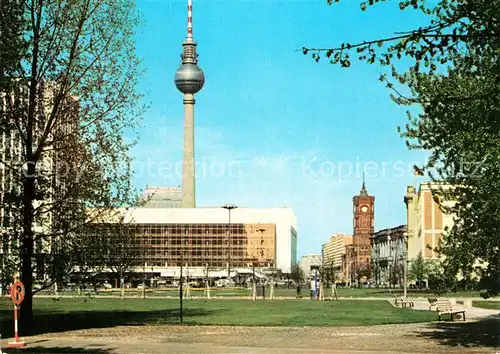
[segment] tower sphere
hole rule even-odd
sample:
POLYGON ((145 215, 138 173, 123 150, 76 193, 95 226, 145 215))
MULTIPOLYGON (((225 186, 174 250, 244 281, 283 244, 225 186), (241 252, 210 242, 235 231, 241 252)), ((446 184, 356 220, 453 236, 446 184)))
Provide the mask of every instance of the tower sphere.
POLYGON ((200 91, 204 84, 205 80, 204 74, 202 70, 195 64, 190 63, 186 63, 181 65, 175 74, 174 82, 179 91, 185 94, 194 94, 200 91))

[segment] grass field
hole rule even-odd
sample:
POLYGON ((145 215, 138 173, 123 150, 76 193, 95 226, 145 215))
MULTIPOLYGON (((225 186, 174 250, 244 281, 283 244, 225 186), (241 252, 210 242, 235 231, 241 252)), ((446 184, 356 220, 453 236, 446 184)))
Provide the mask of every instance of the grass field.
MULTIPOLYGON (((365 289, 349 288, 337 288, 338 297, 392 297, 391 291, 402 295, 403 289, 381 289, 369 288, 365 289)), ((408 297, 421 297, 423 298, 435 296, 452 297, 479 297, 479 291, 474 291, 451 292, 440 294, 431 292, 425 293, 419 293, 408 290, 408 297)), ((250 296, 250 289, 236 288, 212 288, 210 292, 212 296, 250 296)), ((166 289, 147 289, 147 296, 165 296, 178 297, 179 291, 174 288, 168 288, 166 289)), ((275 288, 275 296, 292 297, 296 297, 296 289, 281 287, 275 288)), ((126 296, 142 296, 142 290, 136 289, 126 289, 126 296)), ((204 289, 201 288, 190 288, 191 296, 204 296, 204 289)), ((110 290, 105 292, 99 292, 99 295, 120 295, 120 290, 110 290)), ((301 292, 303 297, 309 297, 309 289, 303 288, 301 292)), ((328 298, 331 293, 331 289, 325 289, 325 294, 328 298)), ((68 295, 74 294, 74 292, 65 291, 63 294, 68 295)), ((267 298, 270 291, 268 287, 266 293, 267 298)))
MULTIPOLYGON (((230 300, 185 300, 184 305, 184 323, 191 325, 233 325, 256 326, 348 326, 424 322, 436 320, 435 313, 394 308, 386 301, 351 301, 347 300, 318 302, 294 300, 270 301, 230 300)), ((179 300, 149 299, 144 300, 132 299, 91 299, 63 298, 57 301, 47 298, 35 298, 34 302, 36 321, 35 333, 46 333, 89 328, 103 328, 124 325, 159 325, 179 323, 179 300)), ((1 332, 4 337, 12 335, 12 304, 4 299, 0 304, 0 316, 1 332)))
POLYGON ((484 308, 488 309, 492 309, 496 310, 496 309, 500 310, 500 301, 473 301, 473 306, 476 307, 484 308))

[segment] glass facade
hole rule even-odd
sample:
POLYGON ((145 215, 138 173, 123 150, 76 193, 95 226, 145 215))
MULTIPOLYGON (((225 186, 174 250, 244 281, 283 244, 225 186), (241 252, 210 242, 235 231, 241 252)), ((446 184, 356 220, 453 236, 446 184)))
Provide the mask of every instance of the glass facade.
MULTIPOLYGON (((274 224, 217 224, 130 224, 125 226, 131 233, 134 247, 136 251, 136 256, 132 265, 136 267, 157 267, 164 268, 181 266, 181 252, 184 265, 188 264, 192 267, 203 267, 207 265, 211 268, 226 268, 229 262, 231 268, 240 267, 274 267, 276 260, 276 233, 274 224)), ((118 230, 121 225, 111 225, 107 224, 106 227, 114 227, 118 230)))

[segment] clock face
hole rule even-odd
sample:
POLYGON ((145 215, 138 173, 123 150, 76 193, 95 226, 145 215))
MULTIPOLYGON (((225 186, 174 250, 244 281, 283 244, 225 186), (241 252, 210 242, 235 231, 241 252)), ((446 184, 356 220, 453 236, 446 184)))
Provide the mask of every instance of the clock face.
POLYGON ((365 205, 364 204, 361 208, 361 210, 364 214, 365 213, 368 211, 368 207, 365 205))

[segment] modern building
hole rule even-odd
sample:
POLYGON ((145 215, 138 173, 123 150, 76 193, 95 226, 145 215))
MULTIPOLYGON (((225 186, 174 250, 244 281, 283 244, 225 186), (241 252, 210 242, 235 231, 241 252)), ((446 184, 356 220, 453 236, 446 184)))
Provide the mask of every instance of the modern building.
POLYGON ((140 207, 149 208, 182 208, 182 196, 180 187, 156 187, 147 185, 143 194, 140 199, 144 204, 140 207))
MULTIPOLYGON (((60 102, 58 117, 46 138, 42 151, 36 165, 35 181, 38 191, 43 190, 43 194, 38 194, 33 203, 35 210, 32 229, 35 234, 44 233, 44 237, 38 239, 34 246, 34 257, 37 263, 37 276, 43 277, 43 259, 52 249, 60 232, 62 220, 66 217, 66 205, 72 204, 73 197, 72 190, 77 178, 83 152, 87 147, 80 141, 78 133, 80 121, 80 103, 76 97, 70 96, 60 102)), ((26 144, 19 129, 19 124, 13 124, 16 119, 25 119, 14 116, 27 111, 28 85, 22 85, 14 92, 0 92, 0 116, 8 123, 0 133, 0 278, 4 275, 5 263, 15 264, 20 260, 15 246, 19 241, 19 231, 13 232, 15 226, 20 227, 20 215, 22 215, 22 201, 23 171, 27 172, 26 167, 26 144)), ((40 81, 37 87, 36 98, 38 102, 34 113, 37 122, 32 129, 33 148, 37 148, 44 131, 46 120, 53 108, 52 103, 58 87, 55 83, 40 81)))
POLYGON ((346 252, 346 262, 351 283, 359 282, 366 282, 370 273, 371 261, 371 257, 370 238, 374 231, 374 209, 375 197, 368 194, 363 175, 363 183, 359 195, 353 197, 353 244, 348 246, 346 252))
POLYGON ((406 195, 404 201, 407 207, 408 243, 408 256, 409 260, 415 259, 420 252, 425 260, 434 260, 442 258, 434 249, 440 244, 444 229, 453 225, 453 215, 448 215, 443 212, 438 204, 434 199, 439 193, 440 188, 447 189, 451 187, 449 186, 431 182, 421 184, 417 191, 414 186, 408 186, 406 195))
POLYGON ((299 267, 304 275, 305 280, 306 282, 310 280, 313 275, 311 272, 311 266, 321 267, 322 263, 322 259, 321 255, 315 254, 310 254, 301 257, 299 263, 299 267))
POLYGON ((406 260, 406 225, 401 225, 396 227, 381 230, 373 234, 371 240, 372 262, 372 277, 377 285, 391 286, 396 284, 401 285, 404 277, 404 263, 406 260))
POLYGON ((202 89, 205 81, 204 73, 198 65, 198 55, 196 51, 197 44, 193 38, 192 13, 192 0, 188 0, 187 17, 187 36, 183 44, 183 53, 180 55, 182 60, 181 65, 176 72, 174 81, 177 89, 184 94, 184 143, 183 160, 182 183, 182 207, 187 208, 193 208, 196 206, 195 199, 195 168, 194 145, 194 112, 195 100, 194 95, 202 89))
MULTIPOLYGON (((179 273, 181 263, 193 271, 206 269, 225 271, 233 276, 236 268, 256 268, 260 270, 279 269, 285 273, 290 273, 292 264, 296 264, 297 240, 297 222, 293 211, 287 208, 261 209, 238 208, 231 211, 231 222, 229 223, 228 210, 221 208, 132 208, 117 211, 124 217, 122 226, 131 230, 137 252, 133 264, 136 270, 140 271, 144 268, 167 278, 179 273)), ((116 223, 117 217, 100 221, 107 225, 116 223)))
POLYGON ((348 245, 352 245, 354 236, 340 233, 336 235, 332 235, 327 243, 323 244, 322 257, 323 255, 323 268, 333 268, 335 272, 337 282, 346 282, 347 275, 346 258, 346 250, 348 245))

